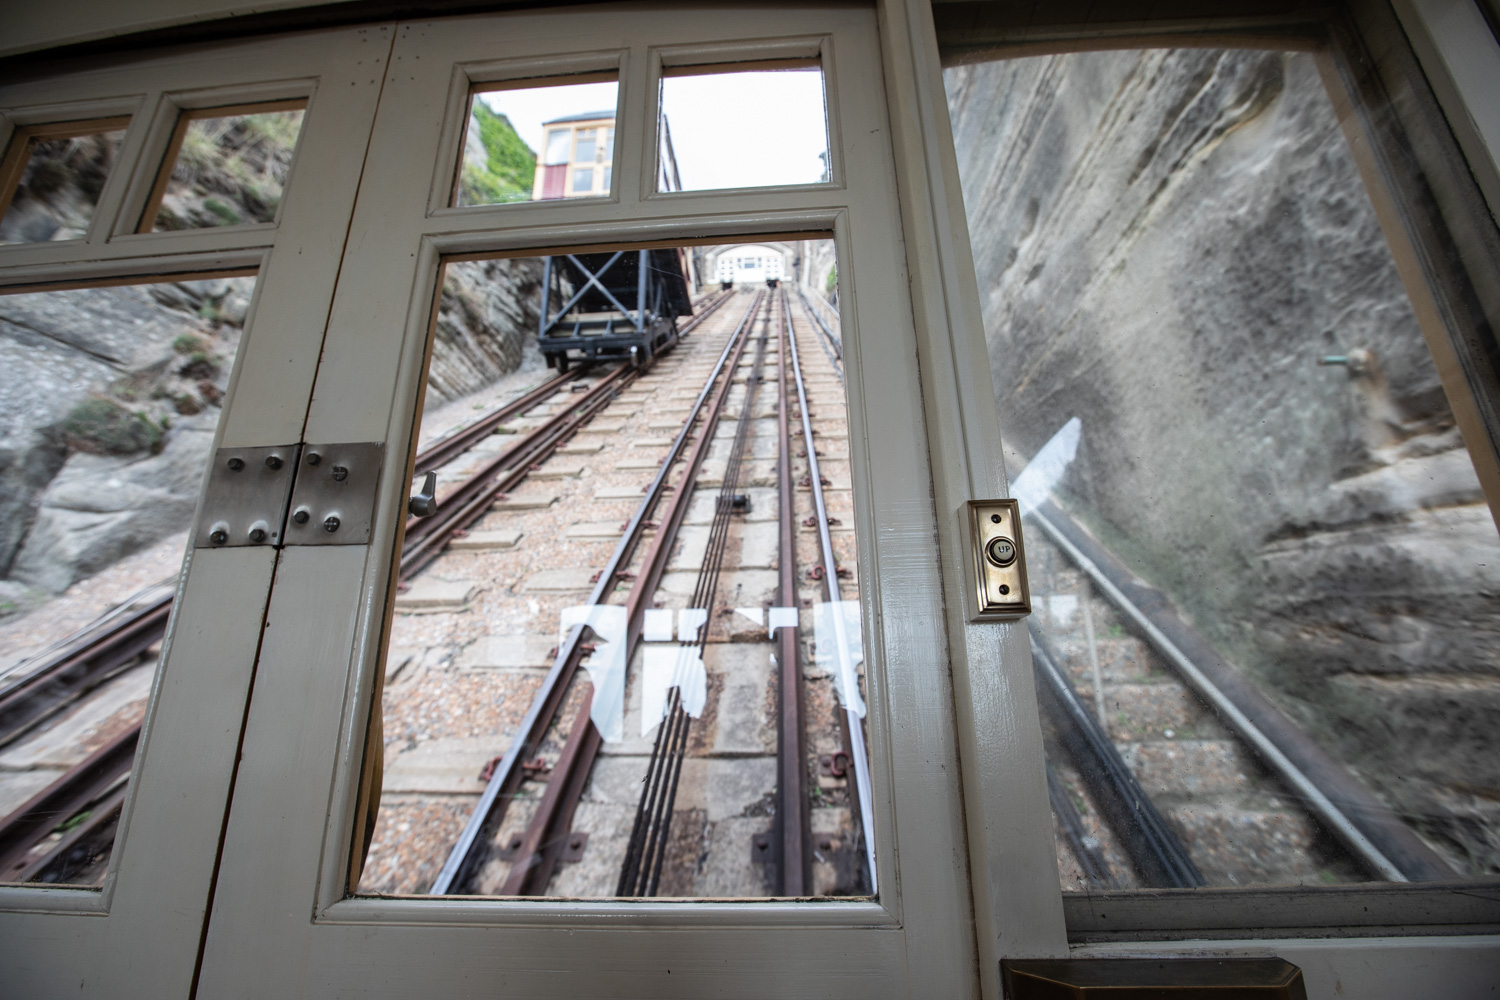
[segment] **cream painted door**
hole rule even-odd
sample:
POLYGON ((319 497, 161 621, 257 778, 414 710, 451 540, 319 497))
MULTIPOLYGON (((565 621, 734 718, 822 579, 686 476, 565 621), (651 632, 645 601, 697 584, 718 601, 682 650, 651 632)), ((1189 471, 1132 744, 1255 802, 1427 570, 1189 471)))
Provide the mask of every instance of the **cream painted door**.
MULTIPOLYGON (((977 947, 947 646, 957 611, 944 607, 938 530, 949 531, 948 486, 933 497, 929 421, 948 422, 942 408, 924 410, 918 361, 949 328, 940 316, 943 280, 927 250, 934 222, 919 124, 932 118, 912 112, 913 52, 936 53, 912 12, 897 4, 888 9, 738 8, 519 13, 399 24, 303 440, 314 442, 384 441, 387 448, 371 545, 287 549, 278 572, 253 691, 202 964, 201 996, 476 995, 972 996, 993 976, 994 944, 977 947), (840 259, 857 529, 863 567, 879 897, 876 902, 781 903, 537 902, 475 898, 355 898, 346 889, 361 763, 398 531, 406 507, 408 455, 439 264, 444 255, 791 232, 832 233, 840 259), (825 74, 832 180, 783 189, 657 194, 653 130, 661 66, 817 57, 825 74), (448 206, 470 91, 476 83, 617 71, 620 87, 613 197, 455 209, 448 206)), ((1031 846, 1042 903, 1017 919, 1019 941, 1060 927, 1047 830, 1041 824, 1007 848, 1009 859, 1031 846)), ((1003 708, 1007 728, 1034 737, 1034 711, 1003 708)), ((998 625, 973 634, 993 660, 998 625)), ((1032 799, 1044 803, 1036 757, 1031 758, 1032 799)), ((1025 749, 1009 766, 1025 772, 1025 749)))
MULTIPOLYGON (((220 45, 138 59, 99 60, 0 88, 0 145, 28 126, 101 118, 130 118, 85 236, 79 239, 0 246, 0 290, 155 282, 227 272, 256 275, 256 287, 214 439, 215 449, 293 444, 300 441, 343 245, 391 39, 390 28, 375 27, 220 45), (306 100, 306 109, 277 222, 165 232, 136 232, 183 113, 249 104, 306 100)), ((15 996, 181 997, 189 995, 202 938, 243 720, 278 552, 266 546, 189 549, 108 869, 101 889, 0 885, 0 994, 15 996)))

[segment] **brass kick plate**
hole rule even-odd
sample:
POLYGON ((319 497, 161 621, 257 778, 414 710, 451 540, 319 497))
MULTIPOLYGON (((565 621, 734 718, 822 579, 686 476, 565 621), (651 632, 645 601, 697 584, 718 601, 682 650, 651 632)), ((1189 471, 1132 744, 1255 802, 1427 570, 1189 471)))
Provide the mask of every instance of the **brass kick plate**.
POLYGON ((1219 1000, 1306 1000, 1307 992, 1300 968, 1280 958, 1164 959, 1109 959, 1009 960, 1000 963, 1005 996, 1014 1000, 1129 1000, 1219 1000))
POLYGON ((1030 614, 1031 606, 1027 581, 1018 502, 1013 499, 969 501, 966 506, 970 539, 968 556, 970 576, 977 604, 970 620, 976 622, 1015 620, 1030 614))

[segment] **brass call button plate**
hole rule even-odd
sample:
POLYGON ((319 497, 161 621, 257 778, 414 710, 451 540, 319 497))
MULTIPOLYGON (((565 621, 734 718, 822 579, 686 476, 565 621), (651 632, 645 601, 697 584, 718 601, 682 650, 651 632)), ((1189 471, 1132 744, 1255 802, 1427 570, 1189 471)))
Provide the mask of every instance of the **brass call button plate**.
POLYGON ((976 608, 969 620, 976 622, 1016 620, 1031 613, 1031 606, 1025 568, 1020 516, 1017 501, 1012 499, 968 501, 966 508, 970 538, 969 563, 972 591, 976 599, 976 608))

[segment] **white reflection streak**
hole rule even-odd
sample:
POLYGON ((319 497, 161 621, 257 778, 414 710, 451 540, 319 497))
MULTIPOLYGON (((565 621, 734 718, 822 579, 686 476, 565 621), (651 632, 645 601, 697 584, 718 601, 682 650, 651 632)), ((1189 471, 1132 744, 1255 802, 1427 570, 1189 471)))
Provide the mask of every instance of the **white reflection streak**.
POLYGON ((1067 421, 1037 453, 1012 483, 1011 491, 1013 498, 1019 501, 1022 515, 1029 514, 1051 495, 1075 457, 1081 436, 1081 420, 1076 415, 1067 421))
POLYGON ((568 633, 574 625, 586 625, 594 631, 598 639, 595 650, 584 665, 594 689, 590 717, 606 743, 623 741, 626 632, 627 620, 625 607, 616 605, 582 605, 564 608, 560 614, 559 647, 565 642, 568 633))

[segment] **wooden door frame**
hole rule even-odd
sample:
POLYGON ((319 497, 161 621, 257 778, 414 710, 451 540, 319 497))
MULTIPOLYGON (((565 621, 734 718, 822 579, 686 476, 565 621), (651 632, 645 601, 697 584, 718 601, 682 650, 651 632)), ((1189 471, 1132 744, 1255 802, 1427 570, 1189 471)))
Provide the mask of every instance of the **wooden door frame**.
MULTIPOLYGON (((207 273, 255 272, 257 284, 216 432, 214 448, 282 444, 299 441, 343 244, 379 91, 391 29, 379 26, 315 33, 295 39, 230 43, 77 67, 0 87, 0 145, 21 125, 123 112, 133 117, 84 239, 0 248, 0 291, 187 279, 207 273), (310 98, 279 224, 136 235, 132 234, 181 110, 268 94, 310 98)), ((99 891, 35 886, 0 886, 0 979, 18 995, 182 997, 189 994, 198 958, 255 660, 278 553, 271 547, 188 551, 148 705, 135 764, 105 881, 99 891)))
MULTIPOLYGON (((903 194, 926 182, 896 184, 905 162, 892 158, 883 94, 889 75, 882 20, 875 11, 779 9, 774 24, 751 4, 735 12, 638 8, 631 13, 612 5, 607 26, 564 14, 531 12, 400 24, 388 87, 372 139, 371 160, 394 168, 366 172, 349 244, 369 251, 345 261, 305 440, 385 440, 387 455, 372 546, 291 551, 272 599, 270 621, 288 623, 264 643, 203 963, 206 990, 253 989, 276 995, 358 988, 367 980, 441 992, 466 988, 531 995, 588 988, 670 995, 713 989, 748 996, 803 988, 850 996, 973 995, 981 989, 975 945, 958 754, 934 529, 945 515, 931 506, 927 435, 915 413, 867 401, 922 397, 919 322, 905 291, 930 264, 905 243, 903 194), (842 265, 855 487, 867 501, 854 517, 868 584, 863 596, 870 663, 872 759, 882 891, 878 902, 649 903, 344 898, 352 823, 398 530, 408 488, 406 461, 439 261, 446 255, 625 241, 736 237, 787 231, 833 233, 842 265), (829 98, 833 181, 790 188, 658 195, 651 191, 655 81, 663 51, 747 56, 811 43, 822 56, 829 98), (455 209, 443 207, 470 85, 546 69, 553 57, 568 72, 622 67, 614 194, 605 199, 455 209), (395 289, 405 305, 402 324, 388 322, 395 289), (588 969, 576 968, 580 947, 591 957, 588 969), (637 18, 622 45, 623 17, 637 18)), ((1051 838, 1032 837, 1046 871, 1059 939, 1061 922, 1051 838)), ((1040 775, 1040 734, 1029 706, 1036 748, 1036 776, 1040 775)))

